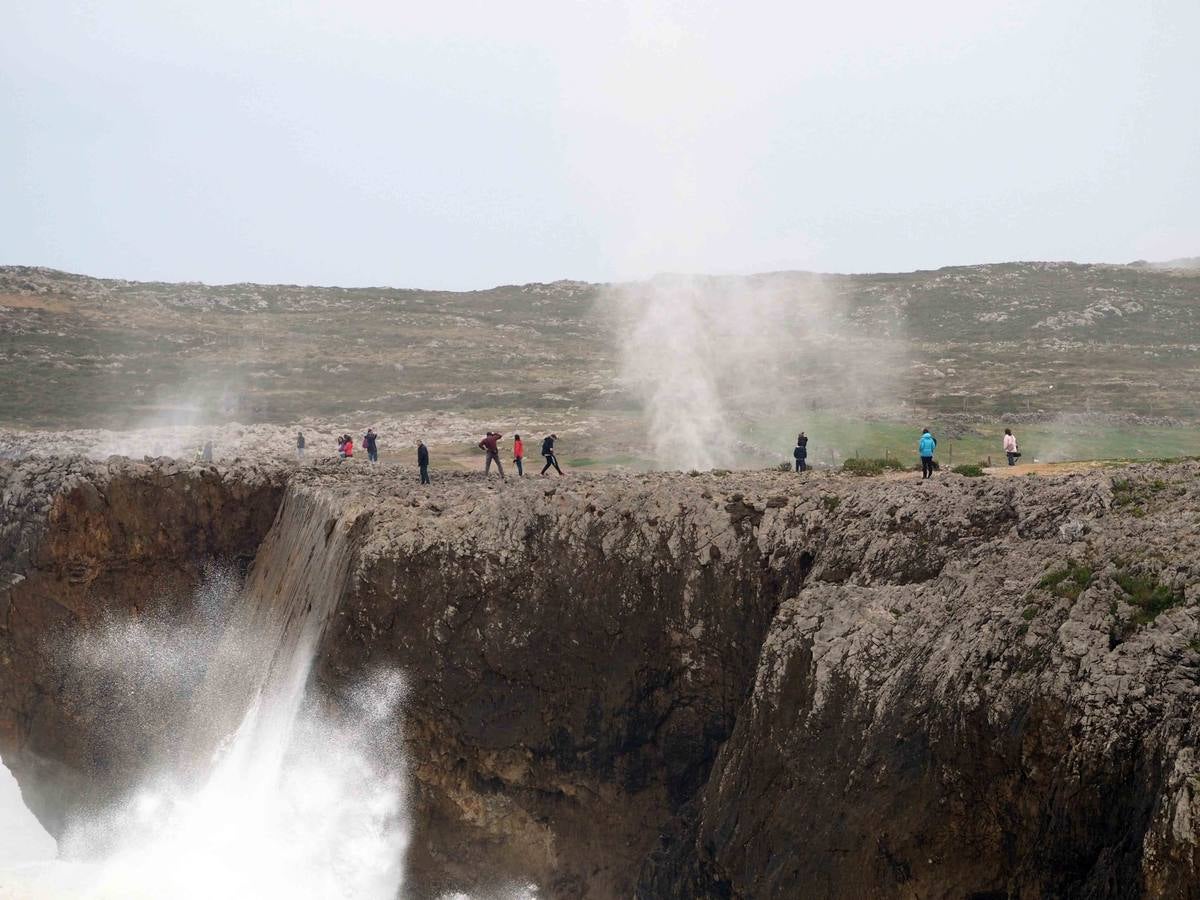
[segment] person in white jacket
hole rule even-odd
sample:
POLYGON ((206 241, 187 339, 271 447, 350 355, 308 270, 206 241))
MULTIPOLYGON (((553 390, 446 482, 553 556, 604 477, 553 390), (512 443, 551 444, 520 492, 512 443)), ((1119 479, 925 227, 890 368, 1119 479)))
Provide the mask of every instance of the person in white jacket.
POLYGON ((1015 466, 1017 458, 1021 456, 1018 446, 1017 441, 1011 430, 1006 428, 1004 433, 1003 444, 1003 449, 1007 457, 1009 466, 1015 466))

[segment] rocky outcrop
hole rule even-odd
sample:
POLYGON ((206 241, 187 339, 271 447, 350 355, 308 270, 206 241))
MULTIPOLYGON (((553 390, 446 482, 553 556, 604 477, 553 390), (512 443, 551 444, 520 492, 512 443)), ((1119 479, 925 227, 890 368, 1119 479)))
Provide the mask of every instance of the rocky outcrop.
POLYGON ((1200 465, 1144 466, 1051 477, 893 481, 764 473, 580 477, 485 483, 476 476, 449 477, 423 492, 406 473, 316 467, 291 477, 259 470, 127 466, 41 470, 29 463, 4 470, 6 507, 27 526, 4 528, 2 752, 52 828, 72 806, 102 798, 113 771, 136 771, 142 734, 84 714, 45 652, 45 635, 93 626, 100 603, 135 607, 153 577, 190 585, 205 558, 253 553, 273 520, 271 564, 306 567, 336 608, 322 639, 311 686, 334 703, 375 667, 400 668, 408 679, 403 748, 414 784, 409 886, 419 895, 521 879, 553 897, 1061 897, 1198 896, 1195 699, 1200 688, 1200 573, 1197 569, 1200 465), (340 529, 336 566, 318 566, 328 522, 340 529))

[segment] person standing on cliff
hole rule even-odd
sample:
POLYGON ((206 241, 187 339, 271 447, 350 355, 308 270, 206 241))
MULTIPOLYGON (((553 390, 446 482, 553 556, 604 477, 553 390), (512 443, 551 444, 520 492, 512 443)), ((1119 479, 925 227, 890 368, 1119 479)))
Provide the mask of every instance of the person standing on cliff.
POLYGON ((367 450, 369 462, 374 463, 378 463, 377 436, 371 427, 363 437, 362 446, 367 450))
POLYGON ((541 453, 546 460, 546 462, 540 474, 544 476, 552 465, 561 477, 563 473, 558 463, 555 450, 556 434, 552 434, 543 439, 541 453))
POLYGON ((417 446, 417 462, 420 472, 420 484, 431 484, 430 476, 428 472, 429 464, 429 451, 424 442, 418 439, 417 446))
POLYGON ((1003 444, 1003 449, 1007 458, 1007 462, 1009 466, 1016 466, 1016 461, 1021 455, 1019 450, 1017 441, 1011 430, 1006 428, 1004 433, 1003 444))
POLYGON ((483 440, 480 441, 478 446, 485 451, 486 455, 485 468, 485 476, 489 474, 492 463, 494 462, 501 478, 505 481, 505 477, 498 451, 498 440, 503 436, 499 433, 489 431, 483 440))
POLYGON ((513 461, 518 473, 519 477, 523 477, 523 462, 524 456, 522 440, 520 434, 515 434, 513 446, 513 461))
POLYGON ((801 432, 798 437, 796 446, 794 450, 795 470, 797 473, 806 471, 807 467, 806 463, 808 438, 804 432, 801 432))
POLYGON ((933 458, 937 443, 927 427, 925 428, 919 441, 918 448, 921 460, 923 479, 927 479, 932 477, 934 470, 934 462, 933 458))
POLYGON ((296 457, 298 462, 302 463, 304 458, 305 448, 305 438, 302 432, 298 431, 296 437, 296 457))

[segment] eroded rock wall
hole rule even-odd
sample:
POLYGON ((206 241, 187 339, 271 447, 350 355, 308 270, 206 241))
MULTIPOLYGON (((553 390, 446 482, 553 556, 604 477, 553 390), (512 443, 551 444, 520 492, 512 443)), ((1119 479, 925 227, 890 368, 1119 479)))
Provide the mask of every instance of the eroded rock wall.
MULTIPOLYGON (((294 563, 320 578, 319 530, 329 521, 356 522, 339 551, 336 610, 319 651, 314 686, 333 703, 375 668, 400 669, 408 680, 403 746, 415 787, 409 885, 416 894, 535 880, 550 897, 1197 897, 1196 700, 1200 678, 1199 466, 1180 463, 1038 478, 886 480, 770 473, 579 477, 500 484, 462 475, 423 489, 404 471, 314 467, 292 477, 279 526, 311 550, 294 563)), ((161 470, 130 468, 122 493, 154 509, 164 491, 181 503, 175 515, 92 512, 61 546, 4 532, 7 571, 29 573, 7 591, 6 652, 28 653, 74 571, 97 572, 91 590, 68 593, 66 626, 86 629, 99 582, 136 596, 151 570, 191 584, 199 558, 261 541, 269 518, 237 518, 231 507, 279 506, 283 476, 179 475, 195 483, 183 492, 161 470), (236 523, 178 551, 192 519, 215 512, 236 523)), ((5 685, 6 746, 65 769, 24 765, 22 784, 55 784, 64 798, 137 755, 137 734, 112 734, 106 718, 81 716, 61 687, 43 677, 29 691, 5 685), (37 734, 67 734, 61 748, 37 734)), ((30 505, 26 520, 56 522, 91 496, 71 472, 54 498, 30 505)))
POLYGON ((780 599, 800 589, 810 563, 802 542, 767 559, 752 538, 753 526, 742 507, 708 491, 663 490, 661 481, 613 478, 584 484, 514 485, 503 491, 458 490, 451 499, 382 501, 361 549, 357 583, 321 655, 321 676, 334 688, 371 665, 391 665, 406 672, 411 687, 405 726, 418 789, 420 831, 409 858, 414 875, 439 888, 506 878, 534 880, 555 896, 630 896, 642 861, 678 809, 704 784, 717 750, 729 735, 751 684, 759 648, 780 599))

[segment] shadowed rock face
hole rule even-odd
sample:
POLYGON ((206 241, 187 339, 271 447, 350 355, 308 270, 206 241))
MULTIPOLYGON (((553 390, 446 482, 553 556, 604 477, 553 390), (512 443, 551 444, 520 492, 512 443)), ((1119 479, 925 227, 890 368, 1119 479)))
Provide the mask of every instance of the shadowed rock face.
POLYGON ((47 648, 54 638, 95 627, 104 610, 140 610, 152 603, 173 615, 210 558, 250 558, 289 491, 293 513, 275 518, 274 558, 284 558, 290 537, 354 508, 353 561, 330 587, 341 595, 318 654, 313 686, 334 703, 375 667, 401 668, 408 679, 403 748, 415 786, 410 883, 418 896, 521 879, 556 897, 1063 897, 1197 896, 1197 736, 1200 466, 1183 464, 1035 479, 945 479, 931 483, 757 474, 611 476, 485 484, 476 477, 447 478, 424 493, 399 471, 25 464, 3 469, 0 748, 41 819, 54 831, 71 811, 104 802, 137 775, 145 752, 179 723, 180 710, 166 709, 150 725, 81 708, 79 687, 47 648))

